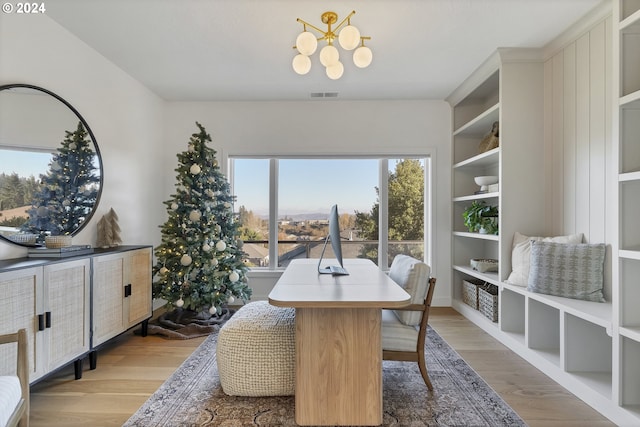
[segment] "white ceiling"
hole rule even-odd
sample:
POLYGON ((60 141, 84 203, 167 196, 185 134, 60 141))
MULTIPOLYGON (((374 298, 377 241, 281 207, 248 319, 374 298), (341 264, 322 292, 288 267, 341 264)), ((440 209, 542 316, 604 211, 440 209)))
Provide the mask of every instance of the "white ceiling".
POLYGON ((168 100, 307 100, 312 92, 338 92, 338 100, 373 99, 443 99, 498 47, 542 47, 600 3, 602 0, 365 0, 340 1, 298 0, 56 0, 46 3, 46 14, 161 97, 168 100), (328 79, 315 54, 312 58, 312 70, 305 76, 295 74, 291 66, 296 35, 303 30, 296 17, 323 28, 319 15, 329 10, 336 12, 340 20, 352 10, 357 11, 350 22, 371 38, 367 45, 373 50, 373 62, 367 69, 359 69, 354 66, 348 52, 341 51, 345 68, 343 77, 336 81, 328 79))

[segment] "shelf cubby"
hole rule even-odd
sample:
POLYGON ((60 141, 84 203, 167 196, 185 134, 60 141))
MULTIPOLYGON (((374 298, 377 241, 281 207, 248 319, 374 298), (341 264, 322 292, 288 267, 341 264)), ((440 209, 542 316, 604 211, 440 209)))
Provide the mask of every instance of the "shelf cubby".
POLYGON ((621 387, 621 395, 620 402, 622 406, 629 409, 633 408, 637 411, 640 406, 640 363, 637 362, 640 360, 640 342, 623 337, 620 342, 621 348, 621 353, 620 357, 621 363, 621 376, 622 380, 621 387))
POLYGON ((456 169, 454 172, 454 187, 453 191, 454 197, 473 195, 482 188, 476 184, 474 178, 477 176, 498 176, 499 173, 497 164, 492 167, 484 167, 466 168, 456 169))
POLYGON ((519 293, 503 288, 500 294, 500 327, 501 331, 524 344, 525 340, 525 328, 526 297, 519 293))
POLYGON ((454 127, 454 134, 464 133, 465 129, 470 133, 475 132, 474 125, 481 125, 484 119, 488 123, 492 123, 490 116, 493 110, 499 103, 499 70, 496 70, 455 106, 454 127))
POLYGON ((480 280, 488 282, 497 286, 500 286, 500 283, 497 272, 486 272, 482 273, 474 269, 467 265, 454 265, 453 267, 455 271, 457 271, 462 274, 480 280))
POLYGON ((620 235, 620 240, 619 245, 620 249, 624 250, 640 246, 640 228, 637 223, 638 212, 640 212, 640 181, 633 180, 620 182, 620 193, 619 218, 621 230, 625 230, 620 235))
POLYGON ((560 366, 560 310, 542 303, 533 299, 528 299, 527 336, 527 343, 528 347, 557 366, 560 366))
POLYGON ((640 0, 620 0, 620 26, 625 28, 629 21, 634 22, 640 20, 640 0))
POLYGON ((620 128, 620 173, 631 173, 640 171, 640 144, 637 138, 640 133, 640 102, 629 104, 620 109, 620 128), (635 105, 635 109, 630 106, 635 105))
POLYGON ((620 259, 619 264, 620 283, 622 284, 620 291, 620 318, 621 326, 628 327, 640 327, 640 310, 638 310, 638 303, 640 300, 640 260, 634 259, 620 259))
POLYGON ((564 326, 565 332, 565 371, 574 375, 577 379, 604 396, 610 399, 612 388, 612 338, 605 328, 565 312, 564 326))
POLYGON ((640 67, 640 21, 634 21, 625 27, 620 31, 620 52, 621 60, 620 69, 621 75, 620 96, 622 97, 631 94, 640 90, 640 73, 637 72, 640 67))

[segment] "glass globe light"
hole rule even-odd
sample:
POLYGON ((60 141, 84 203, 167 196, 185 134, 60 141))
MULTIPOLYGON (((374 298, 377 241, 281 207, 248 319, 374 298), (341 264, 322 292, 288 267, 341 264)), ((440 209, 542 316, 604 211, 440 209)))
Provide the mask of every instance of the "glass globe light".
POLYGON ((339 53, 337 49, 332 45, 328 45, 323 47, 319 54, 320 61, 323 66, 328 67, 334 64, 339 61, 339 53))
POLYGON ((317 40, 315 36, 311 32, 307 31, 303 31, 303 32, 299 34, 296 40, 296 47, 300 54, 308 56, 312 55, 316 51, 317 47, 317 40))
POLYGON ((362 46, 355 50, 353 57, 353 61, 356 66, 360 68, 364 68, 368 66, 372 61, 372 52, 367 46, 362 46))
POLYGON ((302 54, 297 54, 293 59, 292 64, 294 71, 298 74, 302 75, 306 74, 310 71, 311 67, 311 61, 309 57, 302 54))
POLYGON ((341 30, 338 37, 339 43, 342 48, 346 50, 352 50, 356 48, 360 42, 360 32, 355 26, 349 25, 341 30))
POLYGON ((344 70, 344 68, 343 64, 339 61, 337 61, 337 62, 327 67, 326 68, 326 74, 330 79, 335 80, 339 79, 343 74, 344 70))

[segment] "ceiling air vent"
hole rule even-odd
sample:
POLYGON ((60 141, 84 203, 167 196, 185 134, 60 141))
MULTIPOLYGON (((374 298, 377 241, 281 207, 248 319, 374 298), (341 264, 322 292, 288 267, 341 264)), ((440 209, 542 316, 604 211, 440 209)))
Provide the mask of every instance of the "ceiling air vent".
POLYGON ((336 98, 338 97, 338 93, 336 92, 312 92, 310 95, 311 98, 336 98))

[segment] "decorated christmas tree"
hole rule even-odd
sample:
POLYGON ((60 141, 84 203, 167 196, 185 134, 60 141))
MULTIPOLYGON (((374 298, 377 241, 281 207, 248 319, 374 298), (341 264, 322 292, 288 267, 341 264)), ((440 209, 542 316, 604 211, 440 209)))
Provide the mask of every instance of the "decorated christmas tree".
POLYGON ((30 219, 22 226, 22 230, 37 233, 48 232, 52 235, 61 235, 68 234, 78 229, 92 210, 96 202, 100 182, 100 178, 96 173, 96 167, 94 163, 96 155, 93 149, 93 144, 83 124, 79 121, 77 129, 73 132, 65 131, 66 137, 50 161, 47 173, 40 176, 41 180, 40 190, 35 194, 31 209, 27 211, 30 219))
POLYGON ((247 301, 251 295, 251 290, 247 284, 247 268, 238 229, 239 225, 233 211, 232 204, 234 200, 227 180, 220 170, 216 157, 216 151, 205 144, 212 139, 200 124, 196 123, 200 131, 192 135, 187 151, 178 154, 176 192, 165 203, 169 219, 161 226, 162 242, 155 250, 157 261, 154 270, 153 296, 168 301, 169 308, 175 307, 182 310, 189 310, 203 315, 220 315, 225 304, 234 302, 236 298, 247 301))

